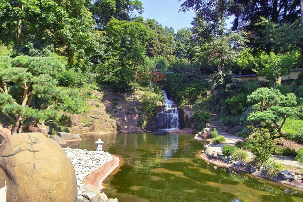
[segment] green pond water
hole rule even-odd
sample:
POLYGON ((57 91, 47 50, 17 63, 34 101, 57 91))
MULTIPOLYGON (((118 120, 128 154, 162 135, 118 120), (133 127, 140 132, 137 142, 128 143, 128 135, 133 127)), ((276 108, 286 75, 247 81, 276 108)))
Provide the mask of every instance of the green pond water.
POLYGON ((293 189, 274 183, 270 181, 236 173, 229 170, 211 165, 200 159, 198 157, 205 143, 194 140, 192 135, 165 135, 161 136, 148 133, 140 134, 127 134, 107 135, 83 136, 83 141, 70 147, 85 148, 92 151, 96 149, 95 141, 100 138, 105 142, 103 148, 112 154, 116 154, 124 158, 124 163, 116 174, 108 177, 103 184, 106 187, 105 192, 110 198, 118 198, 119 202, 140 202, 144 201, 161 202, 182 201, 186 202, 193 201, 212 201, 216 202, 221 201, 236 202, 241 201, 250 202, 265 201, 282 202, 303 201, 302 191, 293 189))

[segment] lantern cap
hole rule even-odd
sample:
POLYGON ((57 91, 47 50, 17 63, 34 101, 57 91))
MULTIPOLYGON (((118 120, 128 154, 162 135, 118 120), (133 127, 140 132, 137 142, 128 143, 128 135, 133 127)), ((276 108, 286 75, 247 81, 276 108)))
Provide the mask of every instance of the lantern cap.
POLYGON ((101 139, 100 137, 98 140, 99 141, 94 142, 97 144, 103 144, 104 143, 101 139))

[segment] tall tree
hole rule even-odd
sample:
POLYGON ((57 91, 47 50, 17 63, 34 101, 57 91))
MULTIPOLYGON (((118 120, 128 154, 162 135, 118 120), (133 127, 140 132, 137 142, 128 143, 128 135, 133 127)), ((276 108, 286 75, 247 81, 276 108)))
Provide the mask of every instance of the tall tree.
POLYGON ((107 24, 106 37, 106 46, 105 55, 102 60, 98 68, 99 77, 102 82, 106 82, 111 84, 116 87, 117 91, 125 91, 129 90, 129 85, 136 77, 136 69, 139 65, 143 64, 145 56, 146 51, 145 46, 147 40, 149 36, 149 30, 146 26, 142 21, 136 20, 131 22, 127 21, 120 21, 112 17, 112 20, 107 24))
POLYGON ((142 3, 138 0, 94 0, 96 1, 92 1, 90 8, 93 14, 94 20, 96 21, 97 25, 97 29, 105 29, 107 25, 107 23, 112 19, 110 18, 115 18, 119 20, 130 20, 134 17, 132 12, 137 11, 140 15, 143 11, 142 3))
POLYGON ((174 51, 174 55, 179 59, 184 58, 191 60, 193 58, 194 50, 196 45, 194 41, 193 35, 190 29, 188 28, 183 28, 179 30, 178 30, 176 34, 174 36, 175 43, 176 43, 174 51))
POLYGON ((153 19, 148 19, 144 21, 144 22, 150 30, 150 36, 148 40, 147 39, 146 49, 147 53, 146 51, 148 57, 160 56, 164 56, 168 58, 172 59, 173 55, 173 49, 175 45, 175 44, 172 31, 168 28, 163 28, 162 25, 155 20, 153 19))

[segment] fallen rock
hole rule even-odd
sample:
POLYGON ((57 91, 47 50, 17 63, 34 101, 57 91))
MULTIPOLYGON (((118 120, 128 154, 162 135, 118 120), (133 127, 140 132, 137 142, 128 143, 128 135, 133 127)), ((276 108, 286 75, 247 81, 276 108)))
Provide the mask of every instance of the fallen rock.
POLYGON ((0 147, 0 167, 2 167, 8 177, 7 188, 8 186, 7 197, 7 201, 61 201, 74 202, 77 198, 77 185, 76 178, 73 166, 71 162, 65 154, 62 148, 54 141, 46 137, 40 133, 20 133, 9 136, 0 147))

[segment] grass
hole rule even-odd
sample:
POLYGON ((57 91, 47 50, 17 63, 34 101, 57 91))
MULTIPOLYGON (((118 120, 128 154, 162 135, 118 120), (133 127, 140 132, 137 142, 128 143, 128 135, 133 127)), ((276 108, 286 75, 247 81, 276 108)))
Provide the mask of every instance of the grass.
POLYGON ((303 120, 297 119, 286 119, 286 120, 282 128, 282 131, 286 133, 289 139, 297 141, 303 141, 303 120))

